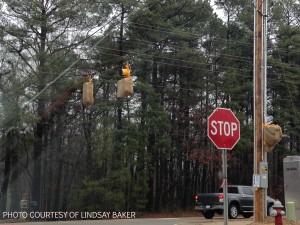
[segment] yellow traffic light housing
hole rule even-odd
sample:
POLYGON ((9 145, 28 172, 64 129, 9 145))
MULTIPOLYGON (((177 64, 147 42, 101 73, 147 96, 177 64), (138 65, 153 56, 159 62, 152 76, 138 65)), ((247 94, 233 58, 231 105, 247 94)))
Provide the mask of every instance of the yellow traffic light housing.
POLYGON ((122 69, 122 77, 126 78, 130 77, 130 71, 128 63, 126 63, 125 68, 122 69))

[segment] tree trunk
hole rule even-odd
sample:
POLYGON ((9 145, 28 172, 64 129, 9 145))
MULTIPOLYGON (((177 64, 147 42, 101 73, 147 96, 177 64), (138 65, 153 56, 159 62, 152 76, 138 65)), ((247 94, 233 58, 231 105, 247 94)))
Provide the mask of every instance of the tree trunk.
MULTIPOLYGON (((10 131, 5 135, 3 135, 4 142, 5 156, 5 157, 4 178, 2 186, 1 207, 1 212, 3 212, 7 211, 6 209, 8 194, 8 186, 10 177, 11 167, 11 149, 13 137, 12 131, 10 131)), ((5 132, 6 131, 2 132, 5 133, 5 132)), ((1 214, 2 216, 2 213, 1 214)))
MULTIPOLYGON (((37 115, 40 120, 36 125, 34 135, 35 137, 35 141, 33 153, 34 168, 31 195, 31 200, 37 204, 37 210, 44 210, 40 207, 41 205, 41 189, 42 183, 41 185, 42 178, 41 180, 42 174, 42 154, 45 146, 44 143, 46 137, 44 136, 45 130, 46 118, 44 117, 45 109, 45 104, 44 100, 38 99, 37 106, 37 115)), ((40 50, 38 58, 39 58, 38 75, 38 90, 37 94, 41 93, 45 87, 45 81, 47 76, 46 63, 46 41, 47 31, 46 16, 47 18, 46 11, 44 5, 42 5, 41 12, 41 22, 40 26, 41 30, 39 38, 40 40, 40 50)))

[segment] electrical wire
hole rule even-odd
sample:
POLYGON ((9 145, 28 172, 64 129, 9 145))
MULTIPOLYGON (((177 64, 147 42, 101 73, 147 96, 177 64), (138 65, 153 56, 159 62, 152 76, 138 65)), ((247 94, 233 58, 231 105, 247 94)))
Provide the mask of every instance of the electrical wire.
MULTIPOLYGON (((130 24, 134 24, 135 25, 131 25, 140 29, 155 31, 167 34, 180 35, 185 35, 186 37, 190 37, 192 36, 196 38, 199 38, 199 34, 196 34, 196 32, 186 31, 180 31, 172 29, 157 27, 156 26, 133 22, 128 22, 127 26, 130 26, 130 24)), ((227 39, 214 38, 209 41, 217 42, 226 43, 226 44, 231 43, 245 45, 243 46, 247 45, 250 47, 254 46, 253 45, 253 42, 247 42, 228 39, 227 39)), ((288 50, 292 52, 300 53, 300 50, 288 50)), ((286 49, 277 47, 276 49, 287 51, 286 49)), ((143 41, 148 41, 146 40, 145 40, 143 41)), ((271 48, 270 48, 268 49, 273 49, 271 48)))
MULTIPOLYGON (((188 64, 189 63, 199 65, 207 66, 211 66, 211 64, 207 63, 202 63, 193 61, 177 59, 176 58, 164 57, 160 57, 156 55, 154 55, 130 51, 125 51, 124 49, 124 53, 125 53, 137 56, 137 60, 142 60, 150 62, 155 62, 164 65, 173 66, 179 68, 193 69, 197 70, 206 71, 211 73, 216 72, 211 69, 209 69, 198 67, 185 65, 175 64, 176 63, 161 62, 155 61, 152 59, 146 58, 149 57, 156 58, 160 59, 173 61, 180 62, 188 64), (139 57, 142 55, 146 56, 148 57, 139 57)), ((218 68, 221 68, 234 70, 251 73, 253 70, 250 69, 230 67, 226 66, 218 66, 218 68)), ((120 55, 116 54, 104 52, 100 53, 104 55, 114 56, 118 57, 120 55)), ((98 48, 115 51, 115 49, 104 47, 100 47, 98 48)), ((246 76, 242 74, 241 75, 235 74, 234 75, 237 76, 245 77, 249 77, 251 76, 246 76)), ((293 78, 297 78, 296 76, 290 75, 285 75, 288 77, 293 78)), ((267 74, 272 75, 278 75, 278 73, 274 73, 270 72, 267 74)), ((219 72, 225 72, 230 75, 233 75, 231 72, 221 71, 219 72)), ((135 60, 133 57, 130 59, 135 60)), ((295 83, 295 81, 294 81, 290 83, 295 83)))
MULTIPOLYGON (((253 63, 253 62, 252 58, 240 56, 227 54, 220 53, 219 52, 217 56, 215 56, 209 53, 206 54, 210 56, 208 57, 224 57, 234 59, 245 62, 253 63)), ((196 49, 187 50, 186 48, 179 46, 173 45, 176 52, 179 52, 193 54, 198 54, 202 52, 196 51, 194 50, 196 49)), ((141 39, 134 38, 132 39, 133 38, 126 40, 126 43, 131 43, 135 45, 137 44, 137 41, 142 42, 144 41, 141 39)), ((152 44, 153 46, 158 43, 157 42, 147 41, 145 41, 144 46, 145 44, 145 48, 148 44, 152 44)), ((172 46, 172 44, 169 44, 168 42, 168 47, 171 46, 172 46)))
MULTIPOLYGON (((171 60, 186 63, 199 64, 206 65, 210 65, 208 64, 202 63, 185 60, 181 60, 172 58, 164 57, 159 57, 162 59, 171 60)), ((175 34, 186 34, 190 35, 192 33, 182 32, 173 32, 173 30, 169 29, 153 29, 157 31, 171 32, 175 34)), ((78 61, 76 61, 66 70, 61 74, 61 76, 65 74, 69 69, 71 67, 72 67, 81 59, 78 59, 78 61)), ((134 51, 128 51, 127 54, 138 54, 147 55, 143 53, 132 52, 134 51)), ((50 85, 56 82, 60 77, 59 75, 56 80, 55 78, 52 82, 51 82, 47 85, 50 85)), ((183 66, 182 68, 200 69, 201 68, 183 66)), ((219 68, 221 67, 229 69, 237 69, 232 67, 219 66, 219 68)), ((251 62, 249 61, 251 60, 243 60, 239 59, 239 61, 251 62)), ((166 65, 170 65, 174 66, 174 64, 167 63, 163 63, 166 65)), ((145 24, 135 23, 141 26, 146 26, 145 24)), ((33 98, 32 97, 31 101, 35 99, 37 96, 33 98)), ((102 40, 101 38, 96 44, 102 40)), ((253 70, 247 70, 247 71, 251 72, 253 70)), ((207 70, 207 71, 212 72, 211 70, 207 70)), ((239 42, 242 43, 246 43, 244 42, 239 42)), ((107 54, 109 53, 105 53, 103 54, 107 54)), ((229 55, 228 55, 226 56, 231 56, 229 55)), ((149 60, 147 61, 152 61, 150 60, 149 60)), ((46 88, 49 86, 45 87, 46 88)), ((236 43, 238 43, 237 41, 236 43)), ((247 44, 249 44, 248 42, 247 44)), ((244 69, 243 71, 245 71, 244 69)), ((43 89, 42 91, 44 91, 43 89)))
MULTIPOLYGON (((186 35, 186 37, 195 36, 195 38, 199 37, 199 35, 195 33, 187 31, 182 32, 180 31, 175 31, 171 29, 167 29, 156 27, 151 26, 151 28, 146 28, 146 26, 150 26, 149 25, 138 23, 136 23, 140 25, 139 29, 149 29, 163 33, 176 35, 181 34, 186 35)), ((234 44, 239 44, 253 46, 253 43, 246 42, 234 40, 222 39, 218 38, 215 38, 210 40, 210 41, 215 42, 219 42, 228 44, 230 42, 234 44)), ((280 50, 281 50, 285 52, 287 51, 291 52, 300 53, 300 50, 292 50, 294 49, 289 50, 282 48, 278 48, 278 47, 275 49, 280 50)), ((146 42, 153 43, 155 43, 147 40, 135 39, 136 40, 140 40, 146 42)), ((269 50, 273 50, 273 48, 269 47, 269 50)), ((130 24, 131 23, 136 24, 132 22, 127 22, 130 24)), ((1 26, 0 28, 3 29, 1 26)), ((16 33, 18 33, 17 31, 16 33)), ((21 35, 21 32, 20 33, 21 35)))
MULTIPOLYGON (((46 90, 54 83, 70 70, 70 69, 82 59, 79 58, 76 60, 67 68, 54 79, 50 82, 40 91, 27 102, 28 103, 32 102, 46 90)), ((118 18, 121 14, 122 13, 120 13, 116 15, 110 20, 95 31, 90 35, 87 35, 89 36, 83 39, 86 40, 92 37, 93 36, 105 27, 110 23, 111 23, 118 18)), ((96 46, 102 41, 110 34, 110 32, 106 32, 92 47, 92 48, 96 46)), ((140 1, 137 0, 134 4, 131 5, 131 7, 140 1)), ((156 4, 160 1, 158 1, 153 4, 156 4)), ((149 7, 151 7, 150 5, 149 7)))
MULTIPOLYGON (((287 85, 286 78, 286 73, 285 69, 281 64, 281 67, 283 71, 283 77, 285 81, 286 85, 289 95, 292 107, 296 121, 298 128, 300 124, 299 125, 299 121, 295 105, 293 100, 291 91, 289 85, 287 85)), ((281 58, 280 54, 279 57, 281 58)), ((292 83, 294 83, 293 81, 292 83)))

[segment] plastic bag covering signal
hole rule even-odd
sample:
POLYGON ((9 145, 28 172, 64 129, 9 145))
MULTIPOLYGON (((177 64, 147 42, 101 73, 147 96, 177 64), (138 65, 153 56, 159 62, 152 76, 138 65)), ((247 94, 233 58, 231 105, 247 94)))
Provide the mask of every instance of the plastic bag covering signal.
POLYGON ((127 77, 129 78, 124 78, 118 81, 117 84, 117 95, 118 99, 120 97, 126 97, 132 94, 133 94, 133 84, 132 77, 127 77))
POLYGON ((283 133, 282 135, 282 130, 280 126, 273 124, 264 124, 263 127, 264 139, 263 144, 264 142, 264 150, 267 152, 271 152, 280 141, 282 139, 283 133))
POLYGON ((92 105, 94 103, 93 90, 93 83, 91 78, 88 78, 90 79, 86 82, 84 82, 83 87, 83 104, 88 107, 92 105))

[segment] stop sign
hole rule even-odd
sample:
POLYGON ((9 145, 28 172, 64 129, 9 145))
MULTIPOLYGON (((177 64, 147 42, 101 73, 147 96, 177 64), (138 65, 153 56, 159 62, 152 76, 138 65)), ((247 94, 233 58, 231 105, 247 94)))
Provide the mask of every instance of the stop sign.
POLYGON ((218 108, 214 110, 214 111, 208 118, 208 128, 207 133, 208 131, 208 136, 218 149, 232 149, 239 140, 240 138, 240 124, 238 120, 235 115, 234 115, 230 109, 222 108, 218 108))

